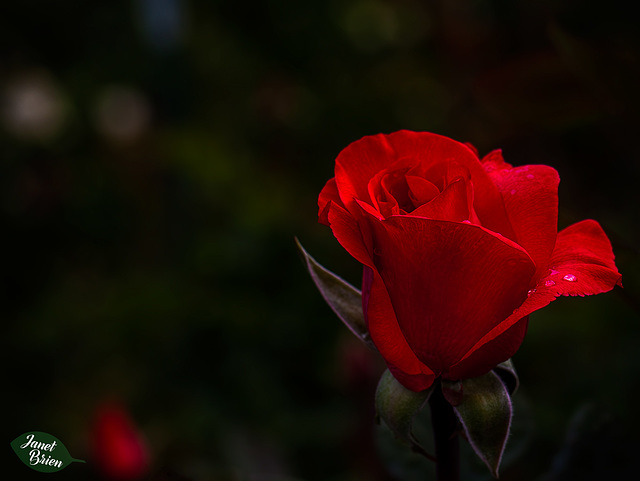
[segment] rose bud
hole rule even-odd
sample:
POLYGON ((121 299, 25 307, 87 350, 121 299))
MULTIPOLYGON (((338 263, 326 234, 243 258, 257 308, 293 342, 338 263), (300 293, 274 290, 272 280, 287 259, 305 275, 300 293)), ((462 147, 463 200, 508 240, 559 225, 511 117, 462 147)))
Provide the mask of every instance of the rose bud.
POLYGON ((545 165, 510 166, 497 149, 480 159, 472 147, 436 134, 402 131, 387 135, 368 136, 347 146, 336 159, 335 177, 329 180, 319 196, 319 222, 329 225, 340 244, 364 266, 362 299, 366 325, 370 336, 395 378, 409 390, 420 391, 429 388, 437 377, 452 381, 480 376, 511 357, 522 343, 530 314, 562 295, 581 296, 605 292, 622 283, 608 238, 596 220, 581 221, 557 232, 559 173, 545 165))

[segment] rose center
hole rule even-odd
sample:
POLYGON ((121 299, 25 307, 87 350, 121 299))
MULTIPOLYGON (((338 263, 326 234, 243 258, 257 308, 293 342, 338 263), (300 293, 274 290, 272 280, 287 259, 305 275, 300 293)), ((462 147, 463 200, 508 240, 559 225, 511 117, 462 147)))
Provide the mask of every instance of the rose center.
POLYGON ((403 169, 384 173, 376 179, 372 179, 373 187, 372 198, 376 203, 379 211, 385 216, 410 213, 419 207, 431 201, 440 194, 440 190, 435 184, 424 178, 414 175, 407 174, 408 169, 403 169))

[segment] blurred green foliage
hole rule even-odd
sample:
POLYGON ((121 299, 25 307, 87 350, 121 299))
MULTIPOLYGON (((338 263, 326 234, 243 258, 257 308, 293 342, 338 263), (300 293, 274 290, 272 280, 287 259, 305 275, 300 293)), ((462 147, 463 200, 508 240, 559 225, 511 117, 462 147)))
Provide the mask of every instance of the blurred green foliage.
MULTIPOLYGON (((63 441, 75 457, 91 460, 87 441, 95 408, 102 400, 116 398, 127 404, 148 441, 153 459, 150 480, 351 480, 424 479, 430 468, 413 455, 401 454, 386 430, 372 426, 373 387, 382 367, 378 358, 361 350, 318 295, 297 255, 293 239, 297 235, 317 260, 357 285, 359 270, 324 227, 316 225, 316 199, 341 148, 364 135, 405 129, 433 131, 475 144, 482 154, 500 147, 509 163, 549 163, 561 173, 561 227, 590 216, 600 221, 611 238, 626 289, 587 299, 561 299, 532 317, 528 337, 514 360, 522 381, 515 409, 520 431, 501 471, 503 480, 630 479, 636 471, 640 356, 638 226, 640 31, 625 2, 365 0, 231 2, 226 0, 46 1, 26 0, 0 6, 0 188, 4 246, 1 299, 4 394, 3 438, 7 443, 29 429, 49 432, 63 441)), ((22 479, 40 479, 16 459, 2 466, 5 474, 22 479)), ((66 468, 65 479, 99 479, 89 464, 66 468)), ((487 476, 471 466, 468 480, 487 476)))

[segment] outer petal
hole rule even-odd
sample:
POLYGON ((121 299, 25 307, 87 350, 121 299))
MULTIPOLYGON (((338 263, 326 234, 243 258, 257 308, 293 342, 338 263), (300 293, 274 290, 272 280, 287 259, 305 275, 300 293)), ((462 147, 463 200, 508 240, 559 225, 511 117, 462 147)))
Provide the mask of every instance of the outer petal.
POLYGON ((501 149, 497 149, 490 152, 483 157, 481 161, 485 170, 489 173, 497 169, 511 169, 512 165, 505 162, 503 158, 501 149))
POLYGON ((325 225, 329 226, 328 214, 330 202, 334 202, 343 207, 344 207, 340 199, 336 183, 335 178, 331 178, 325 185, 319 195, 318 201, 319 213, 318 211, 319 222, 325 225))
POLYGON ((621 281, 621 276, 615 265, 614 256, 610 242, 600 225, 594 220, 585 220, 568 227, 559 233, 557 241, 550 264, 551 270, 548 277, 544 280, 545 284, 550 280, 556 283, 549 288, 557 295, 583 296, 602 293, 610 290, 616 285, 622 286, 621 281))
POLYGON ((470 378, 481 376, 492 369, 497 365, 505 361, 513 356, 522 344, 527 330, 529 317, 525 316, 496 338, 472 352, 470 355, 454 365, 447 371, 443 373, 443 377, 447 379, 454 380, 470 378))
POLYGON ((361 226, 352 215, 336 203, 330 203, 327 217, 331 228, 334 235, 340 244, 344 247, 347 252, 362 264, 373 267, 373 262, 371 254, 373 248, 367 247, 371 242, 369 234, 366 239, 362 234, 361 226))
MULTIPOLYGON (((508 168, 500 168, 493 170, 489 173, 502 195, 507 214, 514 231, 516 242, 528 252, 536 264, 538 278, 544 274, 555 245, 557 230, 558 206, 558 191, 559 177, 555 169, 544 165, 529 165, 510 169, 507 163, 502 164, 508 168)), ((500 165, 495 159, 490 165, 500 165)))
POLYGON ((395 153, 386 136, 382 134, 367 136, 351 144, 341 151, 336 160, 335 177, 343 204, 351 211, 354 199, 359 199, 369 202, 368 184, 371 178, 394 163, 397 159, 395 153))
POLYGON ((486 335, 463 357, 462 361, 473 356, 475 352, 507 331, 524 317, 537 310, 544 307, 561 295, 581 296, 597 294, 609 291, 617 285, 621 286, 621 277, 615 265, 613 252, 608 238, 598 223, 593 220, 585 220, 572 225, 561 231, 558 235, 555 248, 550 263, 549 275, 540 280, 524 303, 502 322, 486 335))
POLYGON ((408 389, 418 392, 430 387, 435 379, 435 375, 432 370, 422 363, 411 349, 400 329, 386 289, 379 274, 376 270, 365 267, 363 278, 363 307, 371 338, 381 354, 396 379, 408 389))
POLYGON ((506 239, 501 239, 478 226, 409 216, 394 216, 384 221, 369 217, 374 240, 374 261, 387 290, 401 330, 417 357, 438 375, 460 360, 483 336, 510 315, 526 298, 534 266, 529 256, 518 246, 506 239))

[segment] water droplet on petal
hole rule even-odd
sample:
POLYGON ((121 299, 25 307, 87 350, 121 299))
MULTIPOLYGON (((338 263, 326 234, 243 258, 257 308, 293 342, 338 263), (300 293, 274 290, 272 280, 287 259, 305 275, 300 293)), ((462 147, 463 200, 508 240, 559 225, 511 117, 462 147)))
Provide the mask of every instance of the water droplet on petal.
POLYGON ((469 220, 463 220, 462 223, 471 224, 471 221, 469 220))
POLYGON ((512 189, 510 192, 511 195, 515 195, 517 192, 517 190, 516 189, 512 189))
POLYGON ((577 279, 575 275, 571 274, 568 274, 564 276, 563 279, 570 282, 575 282, 577 279))
POLYGON ((534 175, 532 174, 527 174, 526 177, 528 180, 532 180, 534 179, 534 175))
POLYGON ((556 284, 555 281, 551 280, 548 280, 544 282, 545 287, 551 287, 555 285, 556 284))
POLYGON ((527 294, 528 298, 529 297, 536 292, 536 291, 535 287, 534 289, 530 289, 527 294))

